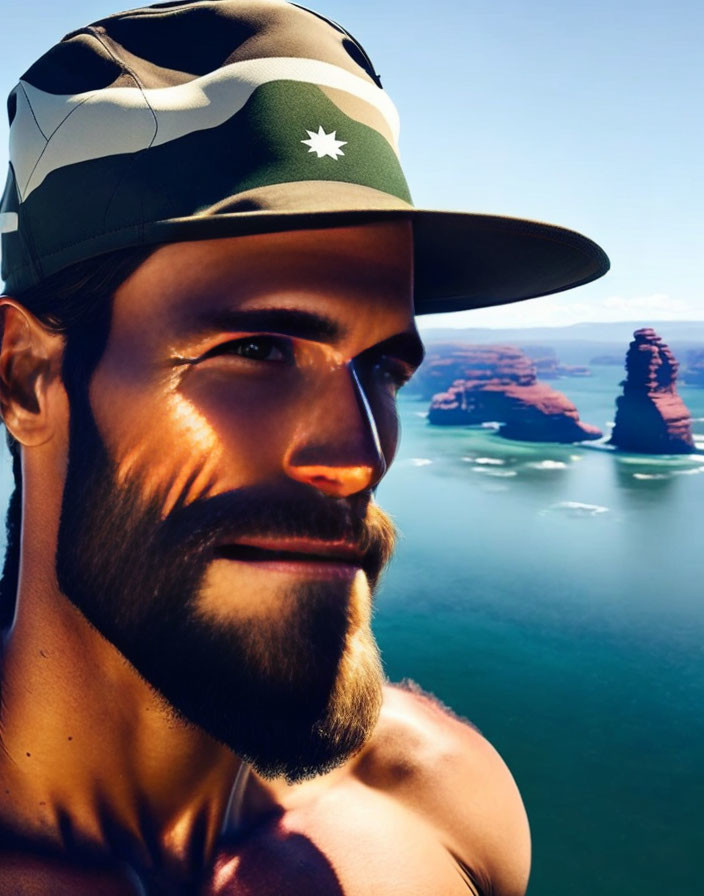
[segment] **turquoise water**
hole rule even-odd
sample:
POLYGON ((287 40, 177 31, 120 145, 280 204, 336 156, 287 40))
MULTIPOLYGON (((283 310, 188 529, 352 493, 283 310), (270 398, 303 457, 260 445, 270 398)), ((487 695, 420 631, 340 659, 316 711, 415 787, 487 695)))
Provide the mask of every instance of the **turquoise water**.
MULTIPOLYGON (((392 516, 403 535, 378 597, 375 628, 390 678, 411 677, 477 725, 503 755, 520 786, 531 822, 535 853, 530 896, 701 896, 704 885, 695 875, 695 855, 701 854, 704 795, 704 677, 702 673, 704 614, 702 605, 704 474, 704 390, 680 389, 694 419, 697 455, 661 457, 617 454, 591 442, 580 445, 530 444, 503 440, 487 429, 430 427, 424 419, 427 401, 401 400, 403 436, 396 462, 379 488, 377 500, 392 516)), ((622 370, 598 367, 595 377, 554 381, 577 406, 582 419, 608 432, 622 370)))
MULTIPOLYGON (((704 706, 702 577, 704 484, 704 390, 680 390, 693 415, 700 450, 690 457, 621 456, 591 443, 580 445, 528 444, 503 440, 487 429, 429 427, 424 418, 427 402, 401 399, 402 439, 398 457, 376 494, 380 504, 391 513, 400 531, 398 549, 379 592, 374 624, 388 674, 394 681, 409 676, 476 724, 503 755, 519 784, 530 818, 535 848, 530 896, 701 896, 704 886, 695 875, 695 857, 702 853, 701 813, 704 802, 704 706)), ((594 378, 554 381, 579 408, 582 419, 607 431, 622 370, 603 367, 594 378)), ((7 460, 0 476, 0 500, 6 500, 11 485, 7 460)))

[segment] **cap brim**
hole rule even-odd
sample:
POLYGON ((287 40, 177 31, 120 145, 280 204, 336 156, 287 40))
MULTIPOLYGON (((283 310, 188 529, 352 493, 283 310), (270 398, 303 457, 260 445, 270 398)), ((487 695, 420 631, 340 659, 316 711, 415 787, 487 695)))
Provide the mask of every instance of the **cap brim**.
POLYGON ((611 267, 606 253, 593 241, 574 231, 544 223, 521 219, 476 214, 418 210, 414 213, 416 314, 455 311, 504 304, 551 294, 583 285, 604 275, 611 267))
POLYGON ((199 239, 310 228, 323 228, 367 223, 392 219, 411 219, 414 231, 415 273, 415 314, 449 312, 505 304, 571 289, 599 278, 609 270, 610 263, 606 254, 595 242, 576 232, 545 223, 507 217, 435 210, 416 209, 396 200, 387 206, 330 210, 317 208, 286 211, 264 209, 225 211, 222 206, 214 214, 146 224, 143 233, 143 242, 154 242, 199 239))

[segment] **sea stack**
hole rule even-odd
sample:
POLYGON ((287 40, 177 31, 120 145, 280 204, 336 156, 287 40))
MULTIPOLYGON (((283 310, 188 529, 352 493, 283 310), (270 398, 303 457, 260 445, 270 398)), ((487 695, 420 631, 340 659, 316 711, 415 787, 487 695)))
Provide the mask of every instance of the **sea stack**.
POLYGON ((675 389, 679 365, 670 349, 652 328, 642 328, 635 331, 626 356, 625 365, 627 376, 621 383, 623 394, 616 399, 616 411, 614 427, 608 443, 625 451, 658 454, 680 454, 693 452, 695 448, 691 428, 691 414, 675 389))

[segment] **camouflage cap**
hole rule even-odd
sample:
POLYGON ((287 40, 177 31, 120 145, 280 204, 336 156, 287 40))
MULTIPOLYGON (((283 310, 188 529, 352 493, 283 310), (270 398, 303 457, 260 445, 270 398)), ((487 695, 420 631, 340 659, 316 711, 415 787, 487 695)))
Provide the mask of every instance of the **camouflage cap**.
POLYGON ((184 0, 118 13, 66 35, 24 74, 9 96, 10 166, 0 210, 2 273, 8 292, 20 292, 74 263, 123 247, 410 217, 414 230, 416 314, 506 303, 559 291, 591 281, 608 271, 608 258, 595 243, 572 231, 541 223, 488 215, 414 209, 398 155, 399 117, 364 49, 345 29, 316 13, 282 0, 184 0))

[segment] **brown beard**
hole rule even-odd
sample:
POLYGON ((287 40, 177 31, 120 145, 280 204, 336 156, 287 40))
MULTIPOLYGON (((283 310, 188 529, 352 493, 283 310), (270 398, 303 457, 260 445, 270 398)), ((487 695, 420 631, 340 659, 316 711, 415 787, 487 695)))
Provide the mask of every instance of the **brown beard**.
MULTIPOLYGON (((391 519, 365 494, 346 499, 330 498, 300 484, 247 487, 177 507, 163 520, 156 500, 145 504, 137 481, 119 485, 86 399, 72 396, 68 470, 59 529, 56 569, 60 588, 90 622, 123 655, 181 719, 204 729, 267 777, 283 775, 290 783, 327 772, 361 749, 373 732, 381 706, 383 671, 368 615, 337 581, 303 580, 289 587, 273 612, 213 618, 199 607, 199 598, 217 541, 238 536, 297 537, 350 540, 364 551, 364 570, 372 594, 393 552, 395 533, 391 519)), ((227 599, 237 606, 237 594, 227 599)))

